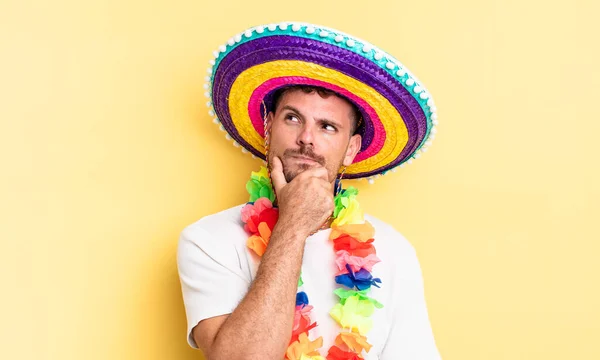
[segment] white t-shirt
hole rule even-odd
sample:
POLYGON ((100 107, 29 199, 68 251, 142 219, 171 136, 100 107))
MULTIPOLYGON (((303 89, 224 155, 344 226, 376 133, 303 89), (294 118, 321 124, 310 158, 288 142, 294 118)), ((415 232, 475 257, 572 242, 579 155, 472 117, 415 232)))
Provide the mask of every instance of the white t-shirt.
MULTIPOLYGON (((206 217, 186 227, 181 233, 178 249, 178 266, 187 318, 187 340, 191 347, 197 348, 192 336, 192 330, 201 320, 233 312, 246 294, 256 274, 261 259, 245 246, 249 235, 245 232, 241 218, 241 205, 220 212, 206 217)), ((376 309, 372 316, 373 326, 366 337, 373 346, 365 358, 369 360, 436 360, 440 359, 431 329, 425 302, 421 270, 414 248, 404 237, 389 225, 369 215, 364 216, 375 228, 374 246, 381 261, 373 267, 373 276, 382 279, 381 288, 371 287, 370 295, 385 306, 381 309, 376 309)), ((306 241, 302 267, 302 277, 309 302, 314 308, 311 313, 311 319, 319 325, 309 333, 309 339, 324 338, 321 351, 324 356, 341 328, 328 313, 340 299, 333 292, 339 285, 334 280, 337 270, 333 245, 329 238, 330 228, 310 236, 306 241)))

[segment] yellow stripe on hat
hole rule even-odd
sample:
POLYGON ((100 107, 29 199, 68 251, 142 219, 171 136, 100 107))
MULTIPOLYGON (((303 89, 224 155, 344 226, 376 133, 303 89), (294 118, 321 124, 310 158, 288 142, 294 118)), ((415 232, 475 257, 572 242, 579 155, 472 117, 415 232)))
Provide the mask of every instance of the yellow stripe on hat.
POLYGON ((400 114, 386 98, 370 86, 338 71, 312 63, 294 60, 279 60, 253 66, 247 69, 239 75, 233 84, 228 95, 229 100, 229 109, 232 121, 241 136, 252 146, 264 154, 264 139, 253 127, 248 111, 248 104, 251 96, 255 89, 268 80, 277 77, 300 76, 314 79, 333 84, 346 89, 362 99, 373 107, 379 117, 386 132, 386 140, 380 152, 373 156, 353 164, 347 168, 346 173, 352 174, 369 172, 387 165, 397 158, 408 142, 408 131, 405 123, 400 114))

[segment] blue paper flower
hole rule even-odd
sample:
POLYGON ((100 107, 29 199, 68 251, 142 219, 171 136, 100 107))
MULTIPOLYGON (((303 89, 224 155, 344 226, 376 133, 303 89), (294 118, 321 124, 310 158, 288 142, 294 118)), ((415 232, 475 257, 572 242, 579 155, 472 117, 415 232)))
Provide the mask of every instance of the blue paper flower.
POLYGON ((298 292, 296 296, 296 306, 307 305, 309 304, 308 297, 306 293, 304 292, 298 292))
POLYGON ((347 274, 340 275, 335 278, 336 283, 343 285, 351 289, 355 288, 360 291, 364 290, 369 289, 372 285, 378 287, 381 282, 380 278, 373 278, 370 272, 362 268, 358 272, 354 273, 350 265, 346 264, 346 268, 349 273, 347 274))

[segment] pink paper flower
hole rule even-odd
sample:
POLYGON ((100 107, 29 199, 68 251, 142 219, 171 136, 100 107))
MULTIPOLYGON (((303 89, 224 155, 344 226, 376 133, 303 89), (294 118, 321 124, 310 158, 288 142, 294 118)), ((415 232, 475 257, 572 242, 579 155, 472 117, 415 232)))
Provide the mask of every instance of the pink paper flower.
POLYGON ((336 252, 336 264, 339 270, 336 275, 339 275, 348 273, 346 266, 346 264, 350 265, 350 266, 354 272, 358 272, 362 268, 366 269, 367 271, 371 272, 374 265, 381 261, 375 254, 369 254, 368 256, 364 257, 350 255, 348 251, 344 250, 340 250, 336 252))
POLYGON ((310 312, 314 307, 310 305, 301 305, 296 307, 293 329, 291 338, 290 343, 291 344, 298 340, 299 335, 303 333, 308 333, 309 331, 317 326, 316 322, 311 323, 310 316, 310 312))
POLYGON ((263 222, 266 223, 270 230, 273 230, 278 218, 278 210, 274 208, 270 200, 266 198, 260 198, 252 204, 247 204, 242 208, 241 213, 242 220, 245 224, 244 229, 251 234, 254 235, 258 234, 258 225, 263 222))

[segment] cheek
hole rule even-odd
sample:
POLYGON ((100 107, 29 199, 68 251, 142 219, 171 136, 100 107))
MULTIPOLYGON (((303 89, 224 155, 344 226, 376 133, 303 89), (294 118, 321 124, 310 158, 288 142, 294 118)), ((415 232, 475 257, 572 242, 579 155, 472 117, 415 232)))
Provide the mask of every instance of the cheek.
POLYGON ((277 155, 279 155, 286 149, 285 141, 283 141, 283 137, 279 135, 277 136, 273 136, 273 133, 270 138, 270 144, 269 142, 270 152, 277 155))
POLYGON ((270 139, 271 144, 275 144, 278 146, 289 146, 290 142, 293 143, 295 142, 295 134, 287 127, 277 123, 272 126, 271 130, 270 139))
POLYGON ((324 154, 327 160, 327 167, 333 170, 338 171, 337 167, 341 166, 346 154, 347 143, 338 138, 332 139, 331 138, 326 141, 323 144, 322 150, 321 154, 324 154))

